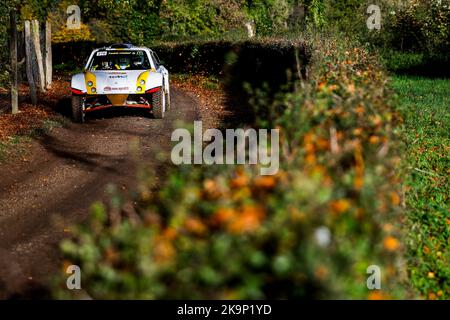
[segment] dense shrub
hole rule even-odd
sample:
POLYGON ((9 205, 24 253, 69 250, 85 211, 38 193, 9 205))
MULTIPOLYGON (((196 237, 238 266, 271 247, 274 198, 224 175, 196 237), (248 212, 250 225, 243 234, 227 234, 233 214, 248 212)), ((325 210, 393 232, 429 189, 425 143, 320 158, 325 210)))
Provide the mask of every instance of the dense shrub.
MULTIPOLYGON (((401 277, 399 255, 402 249, 397 226, 401 199, 397 190, 398 180, 393 171, 398 161, 393 129, 397 118, 389 106, 389 93, 383 88, 386 80, 376 61, 361 48, 341 45, 330 39, 316 43, 309 81, 298 82, 290 92, 280 94, 276 100, 271 102, 264 99, 264 92, 257 90, 254 94, 256 107, 271 109, 269 121, 257 121, 261 125, 277 126, 281 133, 281 170, 276 176, 258 176, 254 167, 242 166, 179 167, 169 175, 165 184, 157 192, 151 189, 150 175, 142 174, 136 196, 131 198, 114 193, 109 205, 95 204, 89 221, 73 230, 73 238, 62 243, 62 250, 69 264, 78 264, 82 270, 82 285, 91 296, 97 298, 390 298, 404 297, 399 283, 401 277), (369 291, 366 286, 366 267, 377 264, 382 270, 382 291, 369 291)), ((55 287, 56 297, 67 297, 71 292, 55 287)))
MULTIPOLYGON (((392 57, 398 57, 398 54, 391 54, 392 49, 402 53, 406 53, 406 59, 412 57, 411 53, 422 54, 422 61, 420 65, 412 64, 411 68, 409 73, 432 74, 446 76, 450 71, 449 65, 450 35, 450 1, 409 1, 407 6, 392 7, 386 27, 385 35, 387 43, 384 44, 386 51, 384 55, 388 61, 392 57)), ((407 72, 409 71, 396 67, 395 60, 390 63, 393 71, 399 70, 407 72)))
MULTIPOLYGON (((6 8, 2 6, 0 9, 0 46, 3 48, 8 48, 8 40, 7 32, 9 24, 9 14, 6 8)), ((9 77, 8 69, 9 67, 9 50, 0 50, 0 87, 7 85, 9 77)))
POLYGON ((287 30, 287 20, 291 13, 291 7, 288 0, 255 0, 251 1, 248 1, 247 8, 250 17, 252 18, 255 25, 257 34, 264 35, 269 35, 277 32, 281 32, 287 30))
POLYGON ((215 0, 211 1, 199 0, 186 2, 181 0, 170 0, 162 3, 160 13, 160 17, 162 21, 163 31, 163 36, 176 36, 215 34, 220 34, 233 29, 241 29, 244 27, 243 22, 248 19, 240 2, 235 0, 215 0))

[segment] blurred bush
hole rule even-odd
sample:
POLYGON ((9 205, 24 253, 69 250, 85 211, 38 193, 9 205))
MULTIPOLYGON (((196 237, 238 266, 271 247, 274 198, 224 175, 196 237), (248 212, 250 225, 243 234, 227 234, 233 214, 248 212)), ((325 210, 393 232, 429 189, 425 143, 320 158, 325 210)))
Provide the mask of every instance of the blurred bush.
MULTIPOLYGON (((399 120, 390 107, 390 94, 385 88, 386 78, 376 60, 362 48, 331 39, 315 39, 311 45, 312 61, 308 80, 295 82, 289 91, 280 93, 275 100, 267 101, 263 90, 253 89, 253 106, 268 116, 264 119, 257 119, 256 126, 280 129, 281 143, 280 171, 275 176, 258 176, 256 167, 242 166, 182 166, 172 171, 158 191, 151 190, 151 175, 143 169, 135 197, 112 192, 110 204, 94 203, 89 221, 73 229, 73 238, 60 244, 66 264, 78 264, 82 271, 82 286, 93 298, 136 298, 147 299, 166 298, 247 299, 270 298, 364 298, 376 299, 404 297, 401 253, 403 249, 398 228, 401 197, 397 188, 399 181, 394 169, 398 162, 394 128, 399 120), (382 269, 382 290, 369 291, 366 286, 366 268, 376 264, 382 269)), ((65 289, 65 273, 54 288, 54 297, 70 297, 71 292, 65 289)))

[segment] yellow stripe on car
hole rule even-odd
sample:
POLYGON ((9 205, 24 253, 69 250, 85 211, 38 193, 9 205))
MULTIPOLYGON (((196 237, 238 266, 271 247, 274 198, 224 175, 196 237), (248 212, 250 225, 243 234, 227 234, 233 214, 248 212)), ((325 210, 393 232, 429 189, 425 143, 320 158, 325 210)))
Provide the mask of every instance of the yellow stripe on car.
POLYGON ((136 92, 139 93, 144 93, 146 89, 147 81, 150 71, 144 71, 146 72, 142 72, 137 79, 136 86, 136 92))
POLYGON ((96 75, 89 71, 86 71, 85 74, 85 82, 86 86, 87 94, 96 94, 97 91, 96 86, 96 75))

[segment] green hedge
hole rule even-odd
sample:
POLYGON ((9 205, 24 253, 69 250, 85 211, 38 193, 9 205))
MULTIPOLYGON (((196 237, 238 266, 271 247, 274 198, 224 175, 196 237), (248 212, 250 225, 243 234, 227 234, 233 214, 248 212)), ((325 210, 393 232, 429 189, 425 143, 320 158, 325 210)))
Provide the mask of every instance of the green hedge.
MULTIPOLYGON (((173 43, 168 42, 164 43, 160 42, 148 46, 155 50, 171 74, 202 74, 219 78, 225 83, 229 100, 238 100, 242 107, 252 111, 251 107, 248 103, 250 96, 245 87, 260 88, 265 87, 270 89, 269 95, 272 96, 283 88, 292 80, 301 77, 306 78, 306 68, 309 62, 310 54, 304 42, 298 41, 289 42, 273 39, 262 39, 250 41, 221 41, 173 43)), ((80 69, 93 49, 103 46, 94 42, 83 41, 85 42, 61 43, 54 45, 55 66, 57 70, 63 71, 80 69)))
MULTIPOLYGON (((191 73, 221 76, 232 74, 243 81, 256 82, 261 80, 276 83, 287 83, 286 70, 295 68, 295 55, 299 56, 303 74, 308 61, 308 53, 304 44, 298 41, 291 43, 271 39, 267 40, 243 41, 234 42, 230 41, 212 41, 204 42, 164 43, 160 42, 147 45, 156 52, 170 72, 177 73, 191 73)), ((54 65, 59 66, 63 65, 67 66, 67 70, 79 69, 83 67, 86 60, 93 49, 108 45, 89 41, 58 43, 53 45, 54 56, 54 65)))

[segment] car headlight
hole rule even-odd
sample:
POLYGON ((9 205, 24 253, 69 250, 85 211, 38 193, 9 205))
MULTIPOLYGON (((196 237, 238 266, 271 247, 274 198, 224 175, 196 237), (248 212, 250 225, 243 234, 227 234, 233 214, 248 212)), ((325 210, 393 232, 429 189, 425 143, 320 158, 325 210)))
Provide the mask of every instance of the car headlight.
POLYGON ((143 80, 140 80, 140 84, 143 85, 145 84, 145 80, 141 79, 143 80))
POLYGON ((138 86, 140 87, 137 87, 137 91, 142 91, 142 87, 138 86))
POLYGON ((96 92, 96 88, 94 86, 92 89, 91 87, 91 92, 94 93, 96 92))
POLYGON ((88 81, 87 83, 89 87, 92 87, 93 86, 93 82, 92 81, 88 81))

